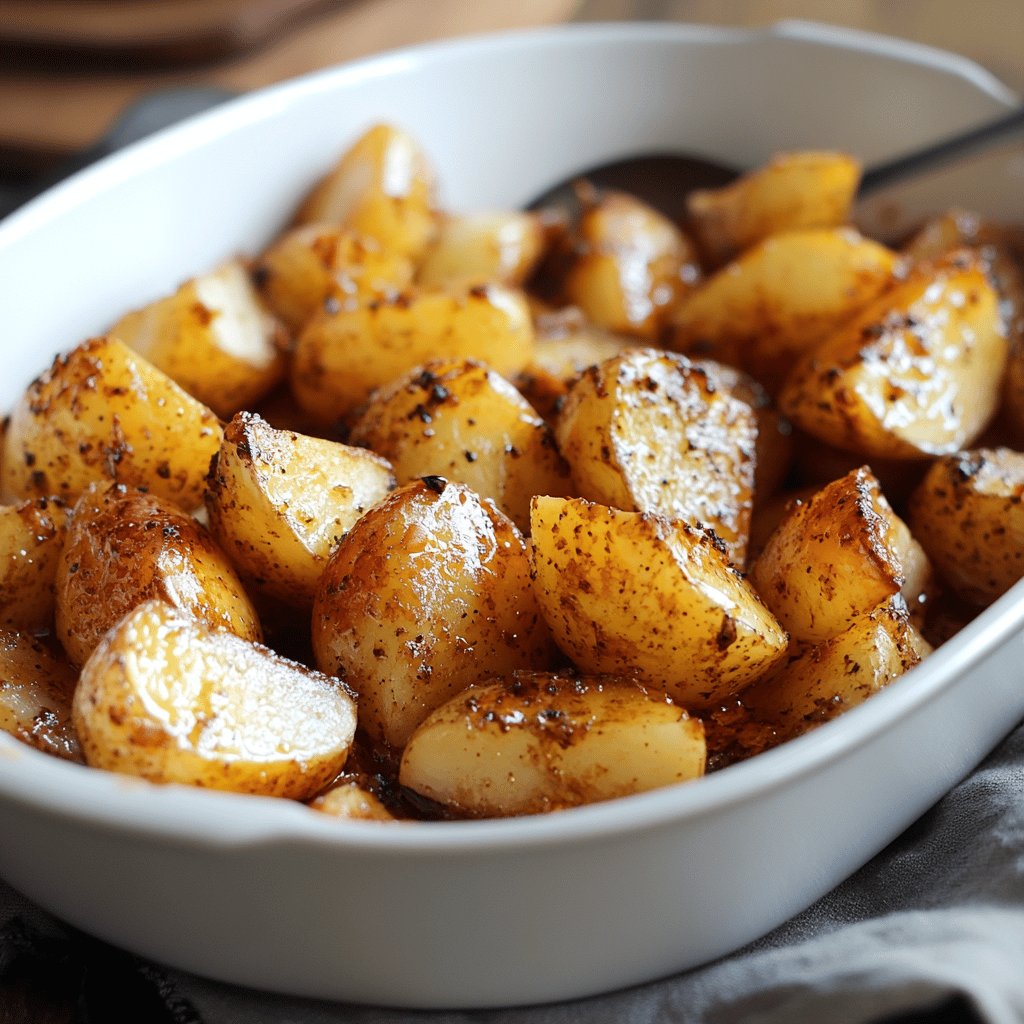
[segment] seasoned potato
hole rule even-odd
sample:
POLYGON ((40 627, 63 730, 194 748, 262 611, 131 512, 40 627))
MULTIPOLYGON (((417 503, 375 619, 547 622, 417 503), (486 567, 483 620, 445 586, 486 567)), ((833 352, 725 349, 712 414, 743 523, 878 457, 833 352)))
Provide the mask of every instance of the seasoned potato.
POLYGON ((374 821, 395 821, 395 817, 372 792, 353 779, 344 779, 312 800, 309 805, 312 809, 340 819, 374 821))
POLYGON ((437 361, 428 363, 374 393, 349 435, 350 442, 371 448, 391 461, 399 483, 436 474, 467 485, 482 496, 490 498, 523 530, 528 530, 530 499, 537 494, 568 494, 568 470, 556 447, 551 430, 509 382, 478 361, 437 361))
POLYGON ((539 214, 521 211, 489 211, 462 215, 449 214, 441 220, 438 235, 424 255, 417 272, 417 280, 422 286, 443 288, 495 282, 516 286, 524 284, 544 252, 546 241, 545 227, 539 214))
POLYGON ((383 248, 378 241, 335 225, 312 224, 289 230, 264 252, 253 269, 253 277, 261 295, 275 314, 293 334, 297 334, 326 302, 370 301, 399 293, 411 284, 414 274, 413 263, 406 256, 383 248))
POLYGON ((245 579, 261 591, 288 603, 310 607, 328 555, 365 511, 386 496, 396 483, 390 464, 367 450, 273 428, 255 413, 240 413, 225 427, 224 440, 211 465, 206 503, 211 533, 245 579))
POLYGON ((799 355, 815 348, 818 343, 891 284, 898 265, 896 253, 848 228, 795 231, 773 236, 746 250, 739 258, 708 278, 680 303, 666 338, 671 348, 695 356, 705 356, 745 369, 775 394, 786 372, 799 355))
POLYGON ((284 340, 281 325, 270 315, 251 282, 248 272, 239 260, 231 260, 208 273, 188 280, 173 294, 123 316, 109 331, 222 417, 229 417, 237 410, 247 408, 270 392, 284 374, 284 357, 280 347, 284 340))
POLYGON ((73 664, 81 666, 106 632, 133 608, 150 598, 158 598, 214 625, 228 629, 249 640, 261 640, 261 627, 253 607, 230 563, 199 523, 157 495, 116 485, 89 489, 74 506, 56 573, 56 633, 73 664))
POLYGON ((370 128, 344 154, 334 169, 321 180, 299 209, 297 219, 300 224, 316 223, 337 224, 377 240, 385 250, 415 259, 421 256, 435 232, 434 185, 433 173, 420 146, 411 136, 391 125, 377 124, 370 128))
POLYGON ((93 481, 113 480, 131 486, 144 487, 190 511, 201 504, 209 463, 221 440, 221 425, 212 411, 187 394, 180 386, 115 338, 103 337, 89 340, 66 355, 58 357, 49 370, 33 382, 13 410, 5 437, 3 492, 10 498, 59 496, 71 502, 93 481))
POLYGON ((823 488, 807 500, 792 505, 751 568, 750 580, 764 601, 794 640, 820 642, 842 632, 856 619, 907 587, 909 600, 915 601, 927 583, 929 571, 925 554, 883 496, 877 480, 867 467, 862 467, 823 488))
POLYGON ((526 544, 513 524, 491 504, 461 485, 433 477, 400 488, 359 520, 331 556, 322 577, 313 610, 312 633, 316 663, 321 670, 344 679, 359 694, 360 726, 372 739, 398 750, 428 713, 470 683, 519 668, 549 669, 555 653, 531 588, 526 544))
POLYGON ((571 386, 555 427, 559 447, 570 466, 577 494, 599 504, 628 511, 650 512, 713 530, 724 543, 732 560, 740 566, 744 562, 753 496, 757 426, 751 406, 735 398, 727 387, 684 357, 651 349, 637 349, 590 368, 571 386))
POLYGON ((780 408, 793 422, 821 441, 865 456, 913 459, 953 452, 971 443, 991 420, 998 401, 1008 348, 995 293, 978 259, 965 250, 942 263, 917 265, 907 277, 870 304, 795 366, 780 396, 780 408))
POLYGON ((639 676, 647 686, 665 690, 685 707, 702 707, 748 684, 772 668, 786 653, 787 635, 742 575, 730 565, 721 547, 704 532, 657 515, 622 511, 578 500, 537 497, 532 508, 533 578, 538 601, 557 643, 580 670, 589 673, 639 676))
POLYGON ((610 799, 692 779, 703 774, 706 756, 703 725, 670 699, 630 679, 518 671, 510 676, 479 682, 432 712, 413 734, 403 753, 399 778, 403 785, 464 816, 495 817, 537 813, 610 799))
POLYGON ((0 628, 32 631, 48 629, 52 622, 55 598, 54 581, 61 548, 64 541, 67 510, 59 499, 38 498, 28 500, 12 506, 0 506, 0 628))
POLYGON ((299 405, 326 425, 335 422, 366 401, 371 392, 433 358, 480 359, 502 375, 512 376, 528 364, 533 351, 534 333, 528 304, 521 292, 496 284, 475 287, 459 294, 440 291, 414 291, 391 300, 359 305, 334 305, 316 315, 300 336, 294 353, 291 381, 299 405))
POLYGON ((141 603, 107 634, 83 667, 72 706, 74 723, 87 764, 164 783, 174 782, 219 789, 308 800, 333 779, 344 766, 356 729, 355 701, 338 682, 223 630, 215 629, 159 599, 141 603))
POLYGON ((961 452, 935 460, 912 499, 909 516, 912 531, 918 536, 941 576, 963 600, 985 607, 1012 587, 1024 574, 1024 454, 1003 448, 961 452))
POLYGON ((861 169, 858 161, 843 152, 804 151, 778 154, 768 163, 742 176, 730 185, 718 189, 693 191, 687 197, 687 226, 698 242, 705 262, 716 267, 723 265, 744 250, 772 235, 793 230, 839 227, 849 222, 852 203, 860 181, 861 169))
POLYGON ((43 640, 25 633, 0 629, 0 729, 40 750, 78 763, 83 759, 71 719, 71 702, 78 674, 61 654, 43 640))

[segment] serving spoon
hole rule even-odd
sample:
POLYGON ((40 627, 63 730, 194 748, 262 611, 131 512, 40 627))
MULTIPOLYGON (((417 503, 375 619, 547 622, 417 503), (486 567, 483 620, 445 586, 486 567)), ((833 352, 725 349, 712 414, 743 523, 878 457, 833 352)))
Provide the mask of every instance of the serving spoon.
MULTIPOLYGON (((581 171, 547 189, 528 204, 528 209, 537 210, 557 206, 574 209, 579 183, 584 180, 599 189, 611 189, 629 192, 670 217, 677 217, 681 212, 686 194, 696 190, 723 187, 744 173, 733 166, 691 155, 676 153, 647 153, 603 163, 581 171)), ((966 157, 998 143, 1024 137, 1024 106, 993 120, 869 168, 862 175, 857 196, 863 197, 888 185, 966 157)))

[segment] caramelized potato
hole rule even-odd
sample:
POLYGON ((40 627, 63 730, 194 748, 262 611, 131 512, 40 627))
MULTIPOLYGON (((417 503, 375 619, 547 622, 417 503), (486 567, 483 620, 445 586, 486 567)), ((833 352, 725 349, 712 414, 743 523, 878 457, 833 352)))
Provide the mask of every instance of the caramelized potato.
POLYGON ((481 363, 470 361, 433 361, 375 392, 348 436, 351 442, 368 447, 390 460, 400 484, 434 474, 468 485, 478 494, 491 499, 521 530, 528 530, 530 499, 537 494, 568 494, 568 470, 557 449, 549 427, 508 381, 481 363))
POLYGON ((215 629, 159 599, 141 603, 106 636, 84 665, 72 705, 74 723, 88 765, 164 783, 171 782, 302 800, 310 798, 332 780, 344 766, 354 735, 356 720, 355 702, 338 681, 282 658, 227 631, 215 629))
POLYGON ((309 805, 312 809, 339 819, 370 821, 395 821, 395 817, 372 792, 365 788, 357 781, 350 779, 345 779, 332 785, 329 789, 312 800, 309 805))
POLYGON ((71 718, 71 702, 78 674, 61 654, 43 640, 25 633, 0 629, 0 728, 39 750, 73 761, 81 762, 82 756, 71 718))
POLYGON ((67 512, 63 503, 56 499, 39 498, 25 501, 13 506, 0 506, 0 628, 32 631, 48 629, 52 622, 55 598, 55 575, 62 545, 64 541, 67 512))
POLYGON ((230 563, 199 523, 156 495, 115 485, 88 490, 74 506, 56 575, 56 633, 73 664, 81 666, 106 632, 134 607, 151 598, 158 598, 215 626, 226 628, 249 640, 260 640, 262 635, 258 617, 230 563))
POLYGON ((665 695, 651 691, 632 679, 532 672, 515 672, 510 676, 477 683, 432 712, 413 734, 403 754, 399 778, 403 785, 463 816, 498 817, 537 813, 620 797, 699 777, 704 771, 706 752, 703 725, 665 695))
POLYGON ((173 294, 123 316, 109 333, 125 343, 219 415, 226 418, 239 409, 247 408, 270 392, 284 374, 284 357, 278 346, 283 340, 281 326, 269 313, 252 284, 247 269, 236 259, 186 282, 173 294))
POLYGON ((49 370, 33 382, 13 410, 5 437, 3 492, 12 498, 45 497, 53 494, 71 502, 93 482, 113 480, 132 487, 144 487, 190 511, 201 504, 209 463, 221 440, 221 425, 212 411, 186 393, 180 386, 115 338, 96 338, 57 358, 49 370))
POLYGON ((912 498, 909 516, 913 532, 918 536, 940 574, 959 597, 975 605, 986 606, 1011 588, 1024 574, 1024 454, 1003 448, 960 452, 935 461, 912 498))
POLYGON ((291 381, 297 399, 302 408, 323 423, 332 424, 366 401, 374 390, 434 358, 483 360, 501 375, 512 376, 528 364, 532 354, 534 334, 528 305, 522 293, 499 285, 486 285, 458 294, 436 291, 419 291, 371 304, 332 306, 315 316, 300 336, 294 353, 291 381))
POLYGON ((432 477, 402 487, 364 515, 332 554, 321 579, 313 610, 312 635, 317 667, 344 680, 359 694, 360 726, 373 740, 400 751, 417 725, 435 708, 461 689, 485 677, 522 668, 551 668, 554 650, 530 585, 526 546, 516 527, 490 503, 460 484, 432 477))
POLYGON ((275 429, 254 413, 240 413, 225 427, 224 440, 211 465, 206 501, 211 533, 245 579, 262 592, 294 605, 311 608, 318 581, 329 555, 362 514, 392 491, 396 480, 387 461, 362 448, 275 429))
POLYGON ((906 278, 870 304, 795 366, 780 396, 780 408, 796 424, 820 440, 867 457, 919 458, 949 453, 969 445, 991 420, 998 402, 1008 348, 996 294, 977 258, 964 251, 944 262, 918 265, 906 278))
POLYGON ((344 154, 334 169, 321 180, 299 209, 297 219, 300 224, 318 223, 337 224, 377 240, 384 250, 416 259, 421 256, 435 232, 434 187, 433 173, 420 146, 411 136, 391 125, 377 124, 370 128, 344 154))
POLYGON ((742 575, 729 564, 723 550, 704 532, 656 515, 621 511, 582 501, 539 496, 533 501, 531 534, 534 587, 540 607, 557 643, 578 668, 587 673, 639 676, 647 686, 664 690, 685 707, 705 707, 770 670, 786 654, 787 635, 742 575))
POLYGON ((752 506, 757 428, 754 412, 707 372, 681 356, 652 349, 637 349, 588 369, 571 386, 556 423, 556 439, 569 465, 577 494, 596 503, 627 511, 650 512, 713 530, 724 543, 733 562, 743 565, 752 506))

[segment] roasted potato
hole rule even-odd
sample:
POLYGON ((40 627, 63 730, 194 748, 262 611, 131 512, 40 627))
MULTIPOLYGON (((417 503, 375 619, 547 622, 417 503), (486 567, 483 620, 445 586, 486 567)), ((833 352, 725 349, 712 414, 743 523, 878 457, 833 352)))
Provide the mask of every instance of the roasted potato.
POLYGON ((400 483, 435 474, 468 485, 481 496, 490 498, 523 530, 528 530, 530 499, 537 494, 569 494, 568 468, 560 455, 549 427, 510 383, 483 364, 475 361, 448 361, 434 360, 375 392, 348 435, 351 442, 372 449, 389 460, 400 483))
POLYGON ((491 502, 481 499, 465 486, 434 476, 398 489, 359 520, 330 557, 319 586, 313 610, 312 637, 317 666, 326 673, 339 676, 358 693, 360 726, 374 741, 399 751, 417 725, 436 707, 468 685, 486 677, 523 668, 546 669, 554 665, 555 651, 530 584, 526 545, 518 530, 491 502))
POLYGON ((67 514, 66 506, 58 499, 39 498, 27 500, 11 506, 0 506, 0 628, 33 631, 48 629, 52 623, 55 599, 55 574, 64 539, 67 514))
POLYGON ((223 444, 211 463, 206 503, 211 533, 246 581, 260 591, 297 606, 311 607, 319 579, 331 551, 366 510, 384 498, 396 484, 390 463, 362 448, 275 429, 254 413, 239 413, 225 428, 223 444))
POLYGON ((465 817, 502 817, 537 813, 610 799, 696 778, 703 774, 706 756, 703 725, 664 694, 651 691, 632 679, 561 673, 517 672, 512 675, 475 684, 432 712, 416 729, 403 752, 399 778, 403 785, 465 817))
POLYGON ((646 685, 666 691, 685 708, 702 708, 766 673, 785 656, 788 636, 740 572, 731 566, 719 542, 702 530, 652 514, 621 511, 581 500, 538 497, 533 501, 531 537, 534 587, 540 607, 557 643, 581 672, 638 676, 646 685))
POLYGON ((251 641, 263 637, 257 614, 228 559, 198 522, 157 495, 117 485, 95 487, 84 493, 74 507, 56 572, 56 634, 73 664, 81 666, 106 632, 134 607, 154 597, 217 626, 228 629, 251 641))
POLYGON ((371 821, 395 821, 395 817, 373 793, 354 779, 343 779, 312 800, 309 805, 312 809, 339 819, 371 821))
POLYGON ((94 481, 112 481, 135 487, 144 487, 190 511, 201 505, 210 459, 219 446, 222 432, 220 422, 211 410, 186 393, 179 385, 115 338, 94 338, 55 360, 50 369, 31 384, 12 412, 4 441, 3 490, 8 500, 55 495, 72 502, 94 481))
POLYGON ((141 603, 108 633, 84 665, 72 706, 74 724, 87 764, 164 783, 173 782, 257 794, 307 800, 327 785, 344 766, 356 728, 355 702, 338 681, 280 657, 225 630, 214 629, 160 599, 141 603))

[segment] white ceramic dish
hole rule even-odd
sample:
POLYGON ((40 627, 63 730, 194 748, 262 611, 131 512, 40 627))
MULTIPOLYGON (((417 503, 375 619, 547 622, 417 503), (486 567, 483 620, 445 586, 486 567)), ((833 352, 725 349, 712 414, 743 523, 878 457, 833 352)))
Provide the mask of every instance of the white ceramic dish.
MULTIPOLYGON (((518 1004, 582 996, 675 972, 735 949, 814 901, 879 850, 983 757, 1024 712, 1020 673, 1024 592, 1019 586, 920 668, 868 704, 794 743, 694 784, 532 820, 396 826, 339 823, 290 803, 147 784, 51 760, 0 734, 0 874, 32 898, 79 927, 149 957, 231 982, 320 997, 418 1007, 518 1004)), ((635 150, 681 147, 751 165, 781 148, 842 146, 871 161, 987 117, 1014 99, 986 73, 957 57, 873 37, 793 24, 751 33, 658 24, 583 27, 461 42, 386 55, 247 97, 106 160, 0 224, 1 409, 56 352, 105 327, 115 315, 233 252, 253 250, 284 223, 298 195, 358 131, 381 117, 415 132, 433 156, 450 207, 518 204, 570 170, 635 150)), ((1005 154, 971 179, 972 193, 941 198, 973 204, 1003 188, 1019 154, 1005 154)))

